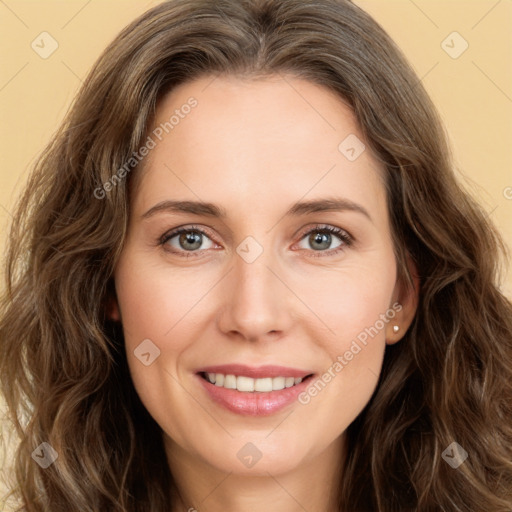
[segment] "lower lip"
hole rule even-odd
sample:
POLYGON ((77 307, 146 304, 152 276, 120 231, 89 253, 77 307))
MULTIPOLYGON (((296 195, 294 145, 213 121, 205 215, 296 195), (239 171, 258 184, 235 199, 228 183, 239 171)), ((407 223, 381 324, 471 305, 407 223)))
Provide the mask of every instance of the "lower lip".
POLYGON ((266 416, 276 413, 297 400, 298 395, 307 388, 310 382, 311 376, 307 378, 300 383, 289 388, 268 392, 241 392, 235 389, 228 389, 214 385, 197 373, 196 376, 205 390, 214 401, 232 412, 247 416, 266 416))

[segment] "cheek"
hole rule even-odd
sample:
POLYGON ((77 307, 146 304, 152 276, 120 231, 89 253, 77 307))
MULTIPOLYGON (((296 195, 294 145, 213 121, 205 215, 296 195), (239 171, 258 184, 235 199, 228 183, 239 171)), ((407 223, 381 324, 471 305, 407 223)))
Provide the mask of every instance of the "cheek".
POLYGON ((168 408, 161 405, 166 404, 177 410, 187 410, 191 405, 190 395, 176 382, 184 377, 183 372, 190 358, 190 351, 194 349, 193 341, 200 335, 198 324, 204 304, 201 300, 208 297, 218 278, 218 274, 206 275, 191 268, 178 270, 168 265, 148 263, 147 258, 133 250, 125 252, 118 265, 115 276, 117 297, 121 315, 129 370, 136 390, 146 408, 160 425, 166 425, 166 429, 169 434, 175 434, 175 422, 170 423, 167 416, 168 408), (151 355, 139 359, 136 354, 149 353, 151 355), (139 348, 145 342, 146 349, 142 352, 139 348), (151 364, 144 365, 144 359, 151 364))
MULTIPOLYGON (((319 317, 317 339, 321 339, 322 348, 326 356, 323 374, 318 377, 317 386, 311 386, 303 398, 304 405, 315 399, 318 409, 325 407, 325 419, 335 414, 342 423, 360 411, 369 399, 376 385, 381 368, 386 343, 386 327, 392 322, 397 310, 393 306, 392 298, 396 276, 394 258, 383 256, 374 260, 373 264, 355 264, 338 271, 331 271, 318 275, 309 288, 308 305, 319 317), (335 410, 328 409, 334 403, 344 403, 344 408, 335 410), (321 394, 322 398, 318 400, 314 397, 321 394)), ((309 333, 314 338, 314 332, 309 333)))
POLYGON ((325 348, 334 357, 348 349, 352 340, 357 339, 364 343, 366 332, 369 338, 383 338, 386 325, 394 315, 391 307, 396 275, 393 257, 387 259, 385 255, 375 261, 349 265, 340 269, 316 272, 313 279, 295 283, 295 288, 310 310, 314 312, 318 319, 318 327, 325 336, 325 348), (368 335, 368 329, 373 335, 368 335))
POLYGON ((179 423, 169 420, 168 409, 184 411, 190 408, 191 400, 183 387, 177 384, 179 362, 191 338, 183 329, 187 329, 186 314, 198 299, 198 290, 193 286, 187 286, 175 271, 171 276, 168 269, 150 264, 135 251, 122 256, 116 271, 116 290, 123 328, 126 353, 131 378, 138 395, 147 410, 159 425, 164 426, 170 436, 183 436, 179 423))
POLYGON ((174 347, 178 348, 182 336, 177 337, 172 335, 186 327, 187 323, 182 321, 210 290, 215 285, 215 275, 210 279, 202 273, 188 269, 174 270, 168 265, 150 265, 135 253, 120 262, 116 274, 116 288, 118 301, 121 312, 127 347, 133 348, 145 338, 153 339, 160 344, 172 338, 174 347))

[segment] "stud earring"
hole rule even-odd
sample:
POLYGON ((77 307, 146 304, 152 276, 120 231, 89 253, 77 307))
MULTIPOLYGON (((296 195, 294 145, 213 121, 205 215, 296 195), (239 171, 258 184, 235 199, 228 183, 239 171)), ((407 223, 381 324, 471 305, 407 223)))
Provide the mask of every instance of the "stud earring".
POLYGON ((397 333, 399 330, 400 329, 398 325, 394 325, 393 328, 394 333, 397 333))

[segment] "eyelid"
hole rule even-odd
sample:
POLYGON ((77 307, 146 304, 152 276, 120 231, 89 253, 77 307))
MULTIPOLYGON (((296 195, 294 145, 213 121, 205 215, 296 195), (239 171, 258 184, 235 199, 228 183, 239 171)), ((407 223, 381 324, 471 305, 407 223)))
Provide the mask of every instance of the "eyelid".
POLYGON ((160 242, 163 243, 171 238, 172 238, 178 234, 182 231, 195 231, 200 233, 206 236, 211 239, 212 238, 209 232, 208 228, 197 226, 199 225, 191 225, 185 224, 187 225, 178 226, 169 230, 162 235, 159 239, 160 242))
POLYGON ((350 233, 346 230, 342 228, 330 224, 320 223, 307 226, 298 231, 296 235, 302 239, 305 235, 315 231, 326 231, 330 232, 339 236, 346 235, 346 237, 353 241, 354 239, 350 233))

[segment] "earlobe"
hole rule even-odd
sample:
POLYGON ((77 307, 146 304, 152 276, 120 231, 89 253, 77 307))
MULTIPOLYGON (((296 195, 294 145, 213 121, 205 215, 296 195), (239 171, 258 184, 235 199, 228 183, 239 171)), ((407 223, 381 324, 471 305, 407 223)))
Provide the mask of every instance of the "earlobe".
POLYGON ((120 320, 120 314, 118 305, 117 300, 115 297, 110 297, 107 303, 107 318, 112 321, 116 321, 119 322, 120 320))
POLYGON ((107 319, 112 321, 119 322, 121 321, 121 317, 115 289, 115 286, 113 282, 110 282, 108 288, 106 304, 106 315, 107 319))
POLYGON ((393 296, 400 305, 401 309, 397 313, 393 319, 389 322, 386 328, 386 343, 390 345, 396 343, 401 340, 414 320, 419 302, 419 297, 420 281, 415 263, 408 253, 407 262, 409 272, 412 278, 412 286, 408 283, 397 281, 395 292, 393 296))

